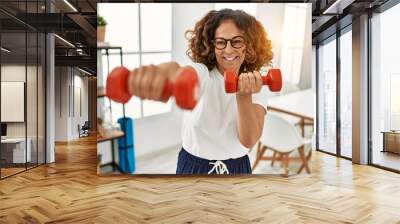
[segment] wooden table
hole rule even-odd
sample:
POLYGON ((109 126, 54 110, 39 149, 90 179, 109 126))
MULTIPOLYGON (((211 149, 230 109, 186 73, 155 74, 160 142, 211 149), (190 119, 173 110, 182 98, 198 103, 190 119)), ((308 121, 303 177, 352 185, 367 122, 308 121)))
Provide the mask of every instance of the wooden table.
POLYGON ((124 132, 116 130, 114 131, 110 132, 112 133, 107 133, 105 136, 101 135, 98 134, 97 137, 97 143, 99 143, 105 141, 112 140, 123 137, 124 136, 124 132))
POLYGON ((383 133, 383 151, 381 152, 390 152, 398 154, 400 154, 400 131, 384 131, 380 132, 383 133))
POLYGON ((300 124, 302 132, 302 136, 304 136, 304 125, 308 124, 312 125, 314 121, 314 94, 312 89, 303 90, 294 92, 280 96, 272 97, 268 99, 268 109, 270 110, 279 112, 291 115, 297 117, 301 119, 300 124))
MULTIPOLYGON (((105 165, 111 165, 113 169, 113 171, 115 171, 115 167, 121 174, 123 172, 121 168, 118 166, 120 165, 115 162, 115 156, 114 158, 115 153, 114 140, 120 138, 124 137, 124 132, 119 130, 115 130, 113 131, 102 134, 104 135, 97 134, 97 143, 105 142, 106 141, 110 141, 111 143, 111 163, 105 165)), ((100 173, 100 169, 102 165, 100 164, 101 162, 101 153, 100 155, 98 150, 97 158, 98 162, 97 169, 98 173, 100 173)), ((101 130, 103 128, 98 128, 98 130, 101 130)))

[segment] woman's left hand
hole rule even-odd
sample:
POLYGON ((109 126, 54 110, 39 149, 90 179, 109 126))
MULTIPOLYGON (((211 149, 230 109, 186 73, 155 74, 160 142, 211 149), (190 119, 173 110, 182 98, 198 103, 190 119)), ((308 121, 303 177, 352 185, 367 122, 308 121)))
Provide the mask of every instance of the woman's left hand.
POLYGON ((262 87, 262 80, 261 75, 258 71, 254 71, 254 72, 241 73, 238 78, 238 90, 237 94, 242 95, 248 95, 254 93, 256 93, 260 91, 262 87))

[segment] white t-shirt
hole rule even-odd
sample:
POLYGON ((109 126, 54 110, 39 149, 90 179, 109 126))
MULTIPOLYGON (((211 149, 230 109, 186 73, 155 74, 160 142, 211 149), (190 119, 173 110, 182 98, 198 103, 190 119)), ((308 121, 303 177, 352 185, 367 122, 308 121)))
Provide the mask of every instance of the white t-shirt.
MULTIPOLYGON (((224 84, 224 79, 216 67, 210 71, 204 64, 196 63, 191 65, 197 72, 200 84, 200 98, 195 108, 191 111, 185 111, 184 116, 182 132, 183 148, 191 154, 209 160, 222 160, 239 158, 247 154, 249 149, 242 145, 238 137, 237 126, 237 109, 236 94, 229 94, 225 93, 224 84)), ((267 111, 267 94, 263 91, 252 95, 252 100, 253 104, 261 104, 267 111)))

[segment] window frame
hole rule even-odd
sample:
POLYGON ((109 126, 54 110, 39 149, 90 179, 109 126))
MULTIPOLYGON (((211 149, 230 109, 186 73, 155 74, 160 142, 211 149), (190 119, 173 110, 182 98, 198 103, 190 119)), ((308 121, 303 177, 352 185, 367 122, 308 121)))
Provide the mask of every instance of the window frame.
POLYGON ((331 35, 323 39, 318 41, 316 45, 316 100, 316 133, 316 150, 320 152, 326 153, 334 156, 348 160, 352 161, 352 158, 342 155, 341 150, 341 119, 340 115, 341 111, 340 105, 341 105, 340 89, 341 81, 340 77, 341 75, 341 68, 340 63, 341 57, 340 48, 341 36, 348 32, 352 32, 352 23, 350 23, 345 26, 331 35), (320 149, 319 144, 319 128, 320 130, 319 121, 319 112, 320 108, 319 101, 320 88, 319 83, 319 67, 320 61, 319 50, 318 50, 321 44, 326 44, 332 41, 336 41, 336 86, 336 152, 334 153, 329 152, 323 149, 320 149))
MULTIPOLYGON (((138 21, 134 21, 138 23, 138 51, 122 51, 122 54, 118 52, 112 52, 108 53, 108 55, 104 53, 102 53, 102 61, 104 56, 110 57, 114 56, 118 56, 123 57, 129 55, 137 55, 139 60, 138 62, 140 67, 141 65, 142 67, 142 57, 143 55, 154 54, 169 54, 170 58, 172 59, 173 32, 172 9, 172 3, 168 3, 171 4, 171 25, 170 23, 171 29, 171 45, 170 50, 150 51, 143 51, 142 48, 142 14, 141 3, 137 3, 138 5, 137 9, 138 11, 138 21)), ((139 117, 135 117, 135 119, 141 119, 147 117, 155 116, 169 113, 173 112, 172 108, 172 104, 171 100, 167 101, 166 104, 170 104, 168 106, 168 111, 164 112, 160 112, 155 114, 145 116, 144 111, 144 101, 146 100, 143 100, 135 96, 131 97, 139 100, 140 104, 140 113, 139 117)), ((106 65, 109 66, 109 60, 106 65)))

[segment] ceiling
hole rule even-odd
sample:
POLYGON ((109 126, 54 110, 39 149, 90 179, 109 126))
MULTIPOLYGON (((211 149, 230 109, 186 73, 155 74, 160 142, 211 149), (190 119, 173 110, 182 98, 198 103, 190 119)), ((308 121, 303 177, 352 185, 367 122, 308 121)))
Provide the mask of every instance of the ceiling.
POLYGON ((2 60, 14 61, 15 62, 20 61, 25 58, 26 52, 28 53, 28 60, 36 56, 36 51, 43 48, 45 44, 39 44, 39 49, 37 49, 36 33, 40 33, 49 32, 57 34, 55 41, 56 66, 75 66, 80 67, 94 74, 96 73, 96 49, 97 45, 96 40, 96 10, 97 0, 47 0, 47 5, 45 0, 0 0, 0 24, 2 32, 2 45, 11 50, 2 60), (27 38, 25 39, 25 31, 28 32, 27 38), (25 50, 25 42, 28 41, 27 47, 25 50))
MULTIPOLYGON (((96 4, 102 2, 136 2, 131 0, 47 0, 47 9, 45 0, 0 0, 0 23, 3 34, 2 41, 2 45, 12 49, 15 55, 25 55, 25 31, 54 32, 61 38, 55 38, 56 65, 69 66, 78 66, 85 67, 95 73, 96 69, 96 4), (74 45, 73 47, 61 39, 66 40, 74 45), (52 13, 48 13, 51 7, 52 13)), ((335 33, 337 29, 340 29, 350 24, 353 17, 370 10, 373 10, 390 0, 289 0, 278 0, 256 1, 258 0, 249 2, 266 3, 312 3, 312 31, 313 43, 315 44, 335 33)), ((36 47, 35 43, 28 43, 28 54, 36 52, 36 47)), ((141 2, 171 2, 163 0, 143 1, 141 2)), ((237 0, 228 0, 225 2, 234 2, 237 0)), ((29 42, 34 37, 29 37, 27 41, 29 42)), ((203 2, 201 1, 196 1, 192 0, 192 2, 203 2)), ((243 2, 242 0, 236 2, 243 2)))
POLYGON ((312 34, 313 44, 316 44, 332 35, 337 31, 351 24, 353 18, 365 13, 374 11, 382 5, 390 0, 311 0, 312 4, 312 34))

